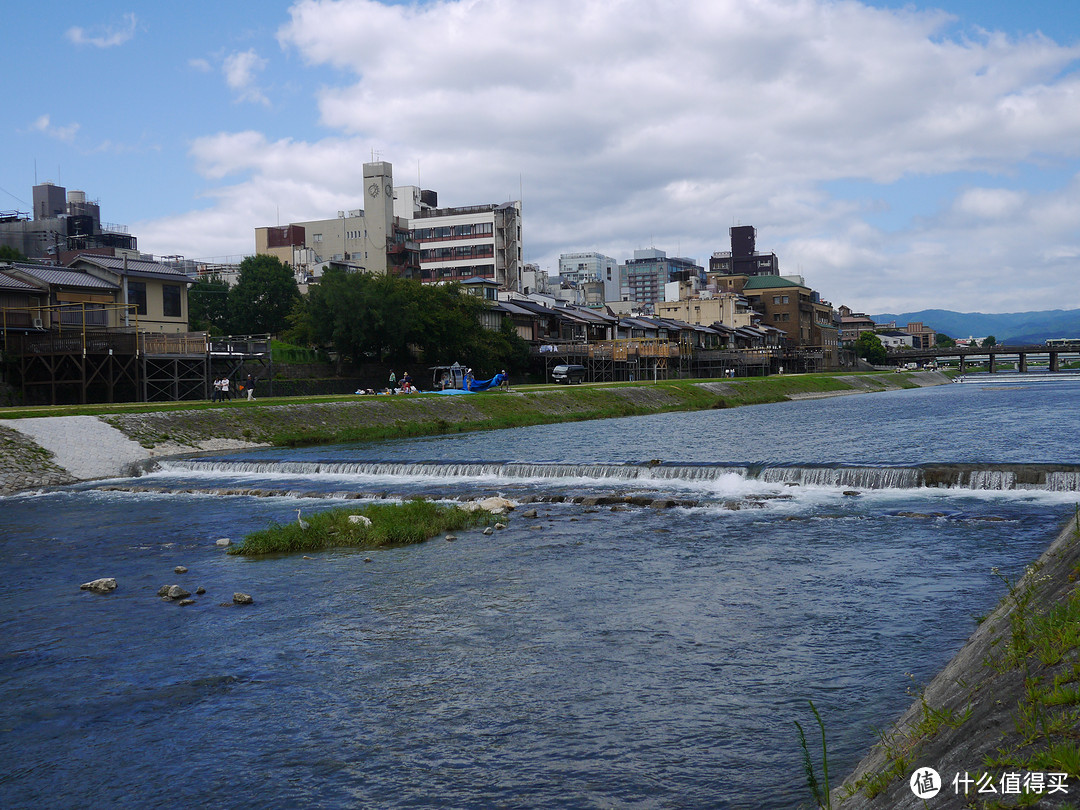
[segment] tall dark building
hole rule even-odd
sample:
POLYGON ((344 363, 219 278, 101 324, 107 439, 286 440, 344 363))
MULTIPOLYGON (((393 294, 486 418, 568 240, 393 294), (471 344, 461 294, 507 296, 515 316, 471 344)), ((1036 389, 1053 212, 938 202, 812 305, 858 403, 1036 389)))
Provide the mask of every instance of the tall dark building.
POLYGON ((752 226, 734 226, 729 229, 731 251, 715 251, 709 261, 709 272, 727 275, 779 275, 778 259, 775 253, 759 253, 756 249, 756 229, 752 226))

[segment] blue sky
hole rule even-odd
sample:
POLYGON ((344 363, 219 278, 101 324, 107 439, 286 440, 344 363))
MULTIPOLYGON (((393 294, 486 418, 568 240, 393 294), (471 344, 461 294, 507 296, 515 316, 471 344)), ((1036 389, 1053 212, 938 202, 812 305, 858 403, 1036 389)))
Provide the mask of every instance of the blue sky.
POLYGON ((911 3, 799 0, 466 0, 405 5, 359 0, 76 4, 45 1, 6 8, 1 43, 7 82, 0 209, 29 211, 32 184, 51 179, 101 202, 103 220, 128 225, 146 252, 210 258, 250 254, 256 226, 335 215, 338 209, 361 207, 361 164, 375 155, 394 164, 395 182, 434 188, 443 204, 462 205, 525 198, 525 257, 554 272, 560 252, 598 250, 621 260, 650 245, 706 263, 712 251, 727 249, 730 224, 754 224, 760 249, 778 253, 783 273, 799 273, 829 301, 872 312, 940 308, 992 312, 1080 307, 1080 2, 1053 1, 911 3))

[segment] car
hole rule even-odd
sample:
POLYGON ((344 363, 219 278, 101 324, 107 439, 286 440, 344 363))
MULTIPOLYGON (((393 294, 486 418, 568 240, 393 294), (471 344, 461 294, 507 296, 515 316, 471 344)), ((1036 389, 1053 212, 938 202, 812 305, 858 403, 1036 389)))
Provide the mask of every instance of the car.
POLYGON ((551 373, 551 377, 554 382, 568 384, 579 384, 585 381, 586 374, 586 370, 584 366, 571 364, 561 364, 554 367, 551 373))

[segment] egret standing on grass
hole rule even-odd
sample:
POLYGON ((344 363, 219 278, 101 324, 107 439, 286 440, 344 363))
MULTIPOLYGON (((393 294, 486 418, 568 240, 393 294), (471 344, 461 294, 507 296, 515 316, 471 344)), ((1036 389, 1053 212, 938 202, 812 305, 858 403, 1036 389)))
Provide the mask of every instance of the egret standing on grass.
POLYGON ((298 523, 302 530, 306 530, 309 529, 310 525, 308 522, 303 520, 301 516, 301 509, 297 508, 297 517, 298 523))

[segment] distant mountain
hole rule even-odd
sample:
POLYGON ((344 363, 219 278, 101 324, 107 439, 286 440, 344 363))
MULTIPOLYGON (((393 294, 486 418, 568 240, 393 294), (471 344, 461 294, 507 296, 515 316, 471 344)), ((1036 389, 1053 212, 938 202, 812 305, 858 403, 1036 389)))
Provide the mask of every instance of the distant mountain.
POLYGON ((964 313, 946 310, 928 310, 899 314, 879 314, 869 316, 878 323, 895 321, 898 327, 903 328, 908 322, 921 322, 927 327, 952 338, 983 337, 993 335, 999 343, 1018 345, 1041 343, 1050 338, 1080 338, 1080 310, 1058 310, 1000 314, 964 313))

